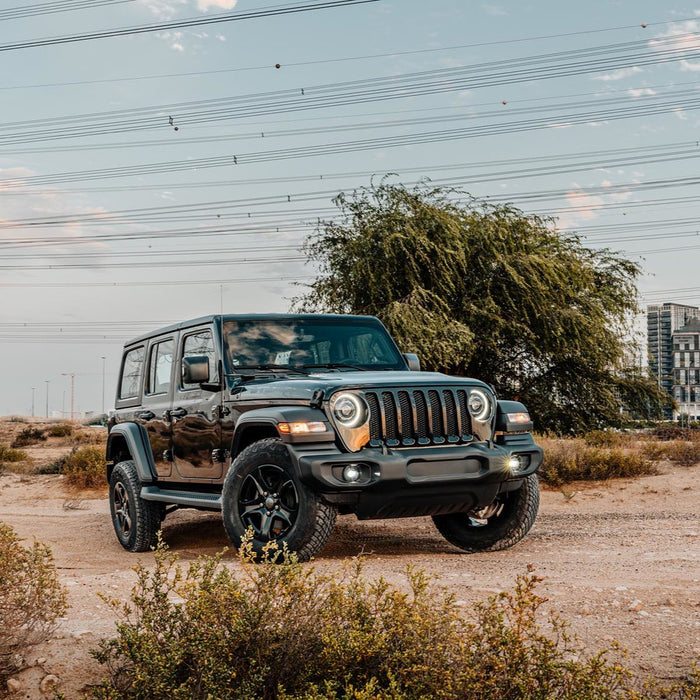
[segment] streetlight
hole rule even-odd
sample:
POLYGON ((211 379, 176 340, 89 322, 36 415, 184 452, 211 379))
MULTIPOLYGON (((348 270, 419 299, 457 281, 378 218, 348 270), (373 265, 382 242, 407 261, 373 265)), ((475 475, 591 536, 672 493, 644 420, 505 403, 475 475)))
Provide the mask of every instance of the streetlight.
POLYGON ((34 417, 35 415, 35 393, 36 387, 31 387, 32 394, 31 411, 31 416, 34 417))
POLYGON ((106 359, 105 356, 101 356, 102 364, 102 410, 101 412, 104 416, 105 410, 105 363, 106 359))
POLYGON ((46 418, 50 417, 49 416, 49 388, 50 380, 45 380, 46 388, 46 418))

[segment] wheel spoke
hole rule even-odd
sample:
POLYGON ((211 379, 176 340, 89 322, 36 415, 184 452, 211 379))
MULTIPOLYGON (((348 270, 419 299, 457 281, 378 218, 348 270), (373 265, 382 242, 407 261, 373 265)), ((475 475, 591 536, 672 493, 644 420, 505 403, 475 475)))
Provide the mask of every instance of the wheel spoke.
POLYGON ((292 518, 292 514, 284 507, 280 507, 279 510, 275 511, 276 516, 277 516, 282 520, 287 523, 287 527, 291 527, 293 524, 292 518))
POLYGON ((269 540, 270 538, 270 531, 272 523, 272 516, 268 515, 266 511, 262 515, 260 529, 260 533, 262 537, 269 540))
POLYGON ((251 474, 245 479, 246 483, 249 479, 253 484, 258 495, 262 500, 265 490, 260 484, 256 478, 251 474))

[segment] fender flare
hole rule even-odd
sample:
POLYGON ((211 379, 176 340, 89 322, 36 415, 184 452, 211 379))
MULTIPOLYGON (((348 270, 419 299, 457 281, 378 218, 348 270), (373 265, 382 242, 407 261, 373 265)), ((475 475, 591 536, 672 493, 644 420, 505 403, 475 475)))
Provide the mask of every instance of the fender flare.
POLYGON ((117 424, 112 427, 108 436, 107 449, 107 462, 113 462, 115 456, 112 450, 114 439, 118 436, 124 439, 135 465, 141 483, 152 483, 156 477, 156 470, 147 434, 144 428, 137 423, 127 422, 117 424))

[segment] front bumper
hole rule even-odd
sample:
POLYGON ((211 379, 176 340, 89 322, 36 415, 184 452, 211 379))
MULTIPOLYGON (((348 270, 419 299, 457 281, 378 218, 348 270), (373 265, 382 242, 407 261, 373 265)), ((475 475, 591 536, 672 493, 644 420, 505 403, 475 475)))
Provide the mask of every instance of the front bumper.
POLYGON ((519 435, 512 440, 499 438, 498 444, 493 442, 462 445, 394 449, 366 448, 357 453, 347 454, 329 446, 316 450, 306 450, 300 445, 288 446, 303 481, 328 501, 363 519, 372 518, 404 517, 464 512, 489 505, 500 492, 518 488, 524 478, 535 472, 542 463, 542 449, 534 443, 530 435, 519 435), (360 465, 363 476, 359 482, 349 483, 343 479, 343 468, 350 464, 360 465), (517 455, 520 465, 516 470, 509 467, 509 461, 517 455))

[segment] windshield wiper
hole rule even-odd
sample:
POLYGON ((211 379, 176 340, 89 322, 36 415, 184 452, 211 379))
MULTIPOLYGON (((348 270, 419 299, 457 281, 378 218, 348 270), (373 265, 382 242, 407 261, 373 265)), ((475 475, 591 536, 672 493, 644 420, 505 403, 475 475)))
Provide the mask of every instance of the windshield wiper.
POLYGON ((234 371, 233 376, 239 374, 238 370, 259 370, 277 372, 290 372, 304 375, 308 375, 310 373, 305 370, 303 366, 295 366, 276 364, 251 364, 249 365, 238 365, 234 366, 234 371))
POLYGON ((356 370, 359 371, 370 371, 368 368, 346 363, 330 362, 332 363, 305 364, 301 366, 305 369, 323 369, 321 368, 338 369, 343 368, 356 370))

